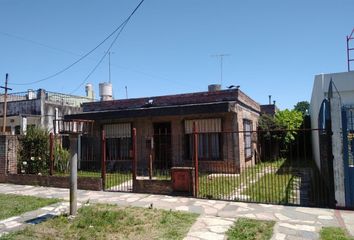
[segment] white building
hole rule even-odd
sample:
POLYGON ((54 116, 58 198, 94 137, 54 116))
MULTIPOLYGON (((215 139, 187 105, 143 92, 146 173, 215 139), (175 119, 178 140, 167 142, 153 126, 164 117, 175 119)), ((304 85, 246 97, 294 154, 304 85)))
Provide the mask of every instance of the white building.
MULTIPOLYGON (((28 90, 27 92, 15 93, 11 93, 7 95, 6 132, 11 132, 11 134, 24 134, 28 126, 38 126, 53 132, 54 130, 53 120, 57 120, 62 119, 64 115, 78 113, 82 112, 81 104, 85 102, 89 102, 93 101, 93 94, 87 91, 87 97, 83 97, 47 91, 43 89, 37 90, 28 90)), ((0 94, 0 126, 3 127, 3 118, 4 94, 0 94)))
MULTIPOLYGON (((333 73, 316 75, 314 81, 310 106, 311 122, 311 127, 314 129, 323 128, 325 124, 321 119, 324 119, 327 111, 327 115, 330 119, 333 134, 332 137, 332 152, 334 157, 333 162, 334 184, 335 198, 337 202, 337 206, 354 206, 354 185, 349 184, 354 180, 354 166, 349 165, 345 154, 349 155, 353 154, 347 146, 343 145, 343 132, 344 130, 346 134, 347 124, 343 130, 342 113, 342 111, 346 111, 349 109, 354 109, 354 72, 345 72, 341 73, 333 73)), ((317 131, 313 131, 312 138, 314 155, 317 166, 321 169, 320 146, 319 135, 317 131)))

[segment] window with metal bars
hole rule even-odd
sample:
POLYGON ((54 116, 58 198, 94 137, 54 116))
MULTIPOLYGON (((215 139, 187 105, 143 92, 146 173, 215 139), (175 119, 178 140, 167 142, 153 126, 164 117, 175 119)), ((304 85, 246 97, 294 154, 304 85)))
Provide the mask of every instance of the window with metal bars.
POLYGON ((116 124, 107 124, 103 126, 104 131, 105 129, 106 143, 106 156, 108 161, 113 160, 127 160, 131 158, 130 155, 130 151, 132 146, 131 131, 131 124, 129 123, 118 123, 116 124))
POLYGON ((248 120, 249 119, 245 119, 243 120, 244 140, 244 149, 245 159, 247 160, 251 159, 253 155, 252 144, 252 121, 248 120))
POLYGON ((191 160, 193 155, 193 150, 194 146, 193 141, 193 123, 195 123, 197 130, 198 142, 197 146, 198 150, 198 159, 203 161, 213 161, 222 160, 222 155, 221 118, 215 118, 213 119, 204 119, 186 120, 185 123, 185 148, 186 158, 191 160))

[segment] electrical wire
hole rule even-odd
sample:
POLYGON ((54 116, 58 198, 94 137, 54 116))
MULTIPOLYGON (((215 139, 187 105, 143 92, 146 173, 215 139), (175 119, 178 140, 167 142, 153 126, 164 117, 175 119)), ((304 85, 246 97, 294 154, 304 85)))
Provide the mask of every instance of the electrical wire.
POLYGON ((135 9, 125 21, 124 21, 122 26, 114 39, 107 50, 106 50, 104 54, 99 61, 86 77, 74 90, 69 93, 72 94, 78 90, 84 83, 86 83, 89 78, 95 71, 103 61, 107 55, 110 51, 113 46, 120 35, 131 18, 140 6, 144 1, 145 0, 142 0, 135 9))
POLYGON ((119 32, 118 33, 112 42, 107 50, 95 66, 89 73, 81 83, 73 90, 68 94, 72 94, 78 90, 89 78, 95 71, 103 61, 114 44, 118 38, 128 22, 126 21, 119 32))
MULTIPOLYGON (((55 77, 66 71, 75 65, 80 62, 92 53, 102 45, 116 33, 119 31, 119 32, 120 33, 119 29, 123 29, 126 24, 135 13, 145 0, 141 0, 139 4, 137 6, 127 18, 111 33, 102 41, 91 50, 75 61, 71 64, 59 71, 53 74, 41 79, 35 81, 24 83, 9 83, 9 85, 29 85, 45 81, 55 77)), ((88 77, 94 72, 98 66, 103 60, 104 59, 101 59, 92 72, 92 73, 90 73, 88 77)), ((119 33, 117 36, 109 48, 110 49, 119 35, 119 33)))

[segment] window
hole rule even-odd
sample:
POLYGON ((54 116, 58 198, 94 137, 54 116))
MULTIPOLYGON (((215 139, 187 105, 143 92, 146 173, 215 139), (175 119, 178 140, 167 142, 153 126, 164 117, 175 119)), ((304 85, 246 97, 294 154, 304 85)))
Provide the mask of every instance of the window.
POLYGON ((185 133, 186 151, 185 151, 187 159, 192 159, 193 155, 193 122, 197 123, 196 124, 198 135, 198 160, 222 160, 221 133, 221 119, 199 119, 195 120, 185 120, 185 133))
POLYGON ((103 127, 105 131, 106 139, 106 156, 108 161, 111 160, 125 160, 130 159, 131 139, 131 124, 129 123, 120 123, 118 124, 108 124, 103 127))
POLYGON ((244 151, 246 160, 251 158, 253 154, 252 147, 252 142, 251 138, 252 134, 252 123, 250 120, 244 119, 243 121, 244 139, 244 151))

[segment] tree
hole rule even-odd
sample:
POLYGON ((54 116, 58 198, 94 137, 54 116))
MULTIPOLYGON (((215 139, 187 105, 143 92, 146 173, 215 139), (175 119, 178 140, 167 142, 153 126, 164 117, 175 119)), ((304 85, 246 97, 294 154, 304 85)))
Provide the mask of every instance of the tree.
POLYGON ((308 101, 302 101, 298 102, 295 106, 294 104, 294 110, 297 111, 301 112, 303 116, 307 115, 309 113, 309 109, 310 105, 308 101))
POLYGON ((266 131, 277 129, 278 127, 274 117, 272 115, 266 114, 264 114, 260 116, 258 120, 258 125, 261 131, 262 130, 268 130, 266 131))
POLYGON ((298 130, 302 124, 303 120, 303 116, 301 112, 294 110, 290 110, 286 109, 282 111, 278 111, 275 115, 275 121, 278 127, 281 129, 287 130, 286 134, 284 139, 286 143, 289 143, 295 140, 295 136, 297 132, 292 130, 298 130))

